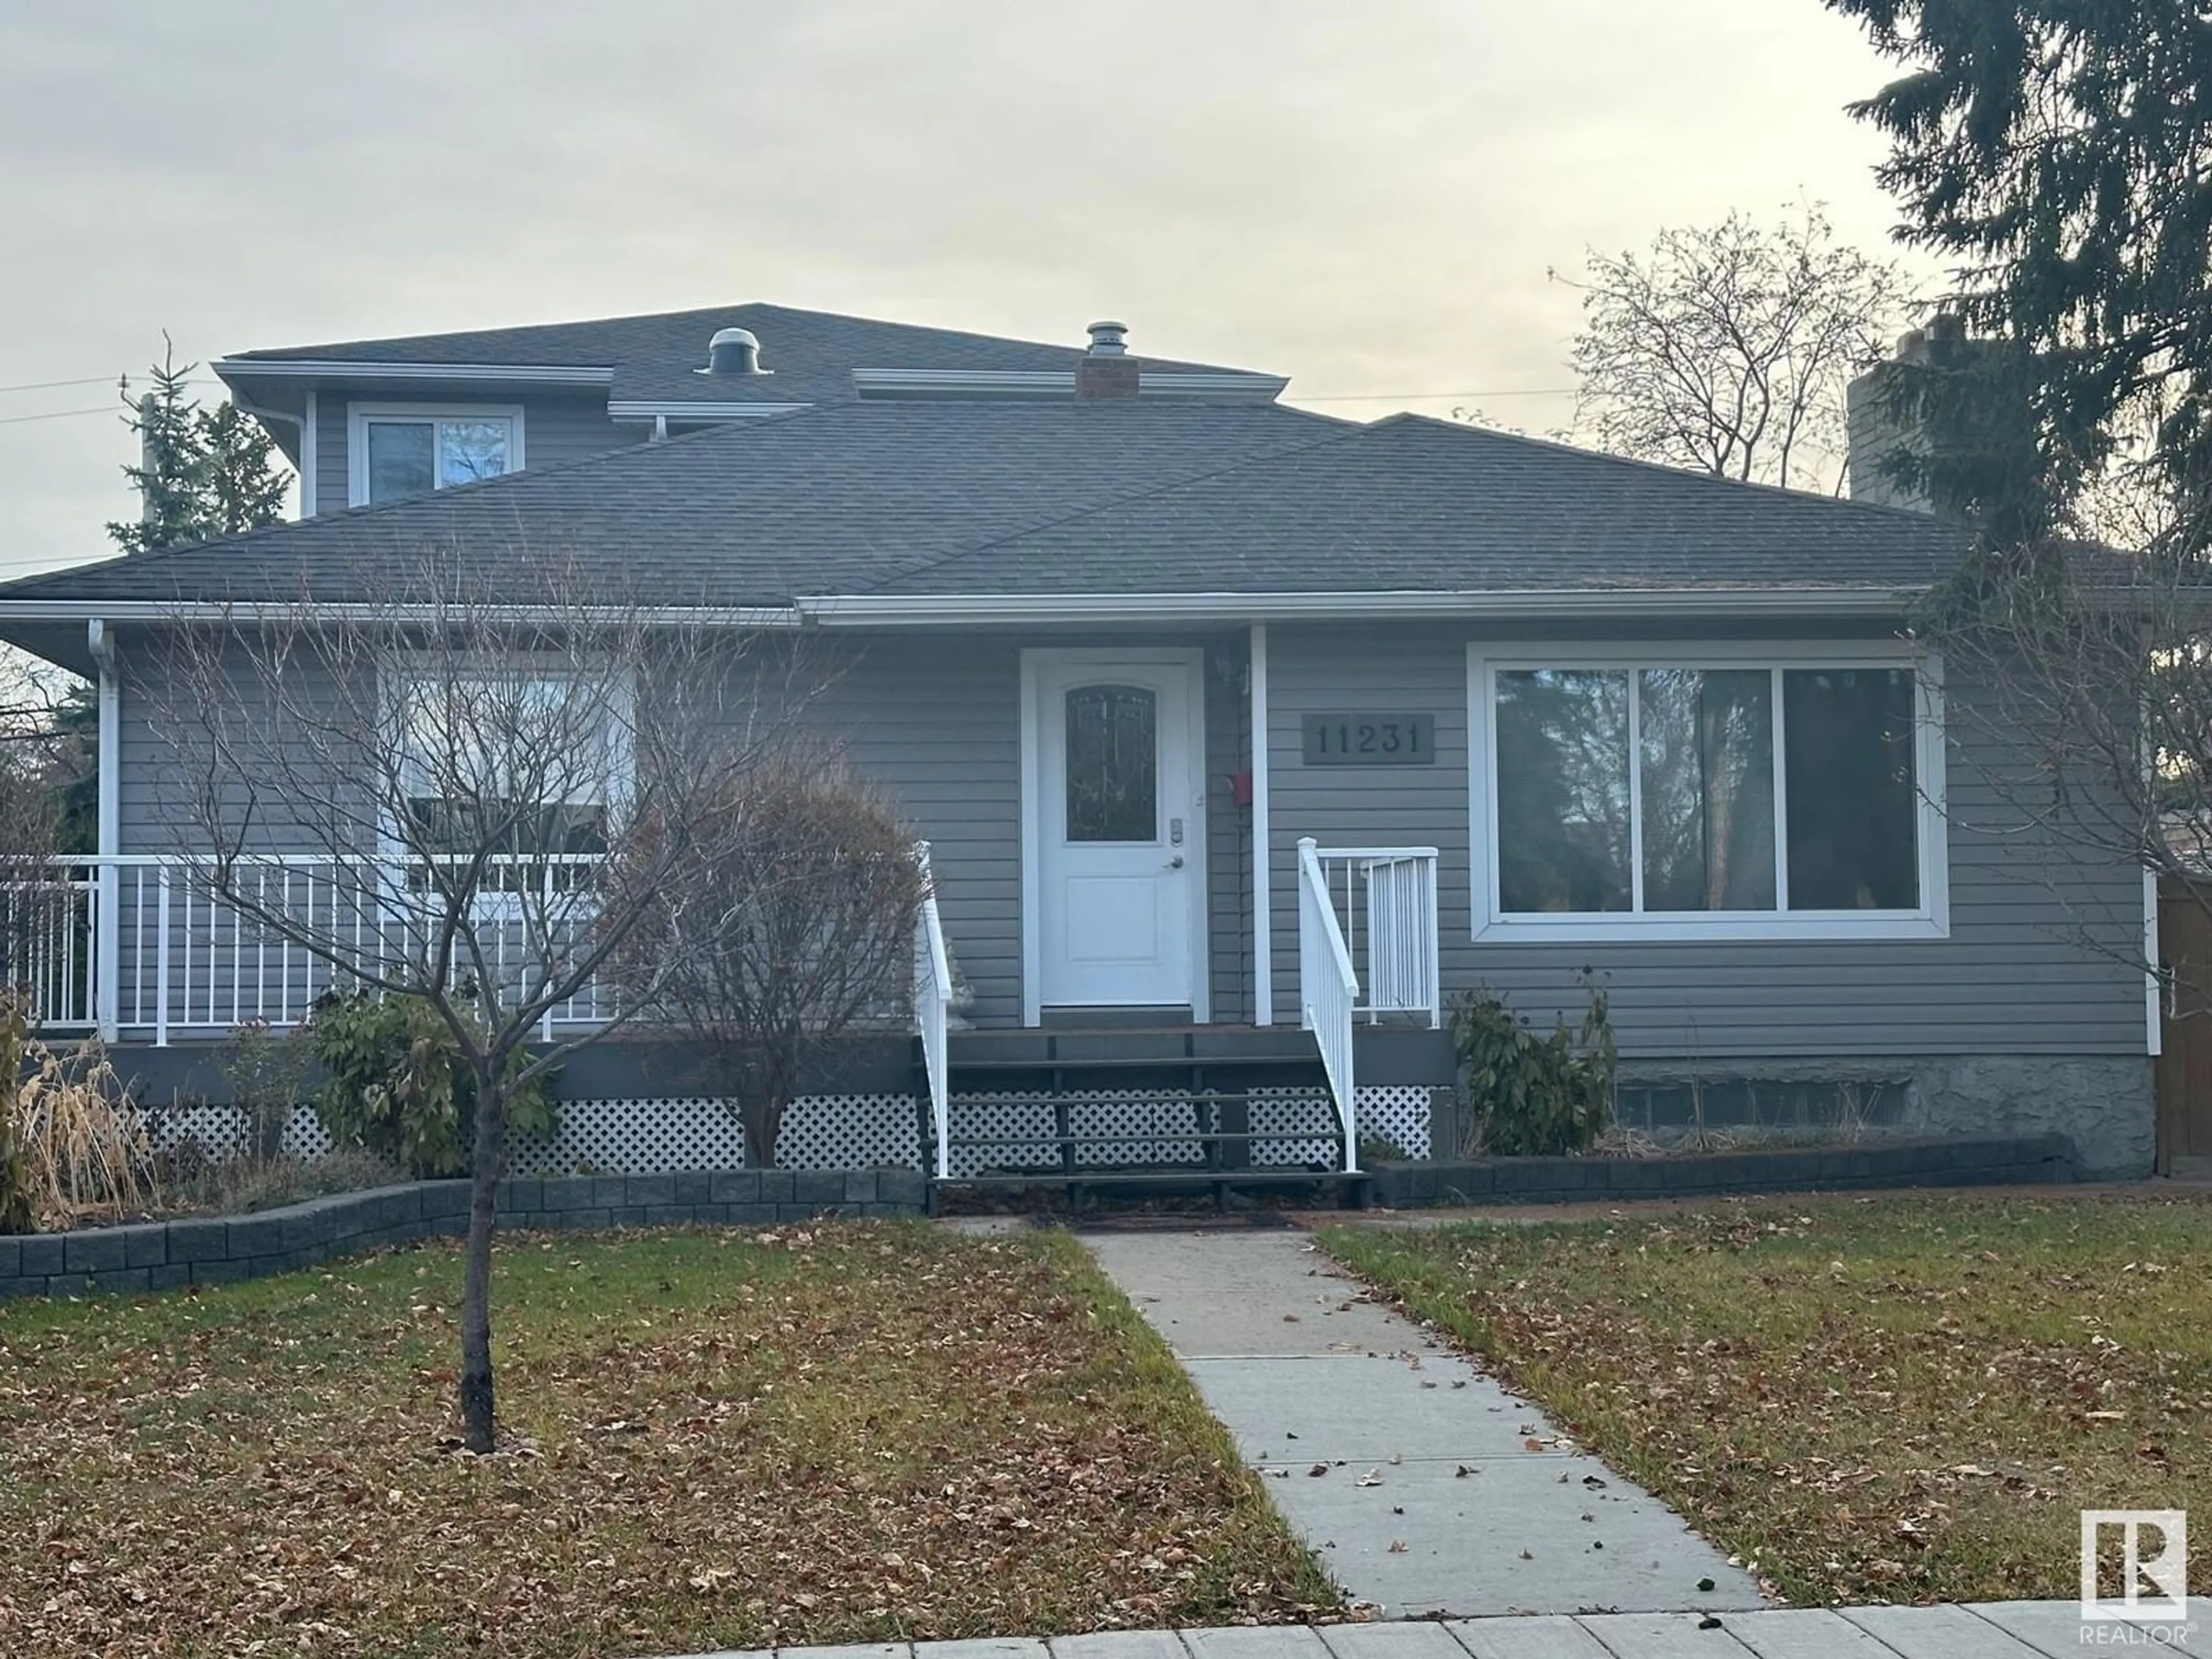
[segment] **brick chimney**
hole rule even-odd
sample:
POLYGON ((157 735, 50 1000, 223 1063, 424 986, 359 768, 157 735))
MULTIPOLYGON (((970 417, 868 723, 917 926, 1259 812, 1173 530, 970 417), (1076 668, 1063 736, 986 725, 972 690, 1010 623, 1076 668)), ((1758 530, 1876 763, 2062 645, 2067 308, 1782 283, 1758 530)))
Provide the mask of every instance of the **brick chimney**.
POLYGON ((2002 361, 1987 343, 1970 341, 1961 318, 1943 312, 1900 337, 1894 356, 1852 381, 1846 388, 1847 477, 1850 499, 1952 517, 1931 498, 1925 469, 1937 458, 1953 471, 2004 440, 2029 434, 2020 394, 1997 374, 2002 361), (1897 477, 1900 462, 1917 475, 1897 477))
POLYGON ((1089 325, 1090 347, 1077 362, 1075 389, 1078 399, 1109 399, 1134 398, 1139 395, 1140 360, 1127 355, 1126 344, 1127 325, 1113 321, 1097 321, 1089 325))

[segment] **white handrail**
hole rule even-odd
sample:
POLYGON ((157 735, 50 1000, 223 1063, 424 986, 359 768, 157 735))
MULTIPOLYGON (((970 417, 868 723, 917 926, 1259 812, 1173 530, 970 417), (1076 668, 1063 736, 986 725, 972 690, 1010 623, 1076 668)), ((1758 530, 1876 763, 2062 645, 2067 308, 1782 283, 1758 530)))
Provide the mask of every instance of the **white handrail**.
POLYGON ((1364 1000, 1354 1012, 1371 1024, 1391 1014, 1423 1015, 1432 1030, 1442 1025, 1437 885, 1438 849, 1423 847, 1355 847, 1316 848, 1324 888, 1364 989, 1364 1000))
POLYGON ((916 913, 915 945, 915 1021, 922 1049, 934 1134, 934 1168, 938 1178, 949 1177, 949 1079, 947 1064, 948 1019, 952 992, 949 958, 934 889, 927 842, 915 843, 915 858, 921 877, 923 897, 916 913))
POLYGON ((1358 1000, 1358 979, 1329 891, 1316 840, 1307 836, 1297 842, 1300 864, 1300 917, 1299 942, 1302 1024, 1314 1033, 1343 1131, 1345 1173, 1358 1173, 1358 1130, 1353 1057, 1353 1018, 1358 1000))

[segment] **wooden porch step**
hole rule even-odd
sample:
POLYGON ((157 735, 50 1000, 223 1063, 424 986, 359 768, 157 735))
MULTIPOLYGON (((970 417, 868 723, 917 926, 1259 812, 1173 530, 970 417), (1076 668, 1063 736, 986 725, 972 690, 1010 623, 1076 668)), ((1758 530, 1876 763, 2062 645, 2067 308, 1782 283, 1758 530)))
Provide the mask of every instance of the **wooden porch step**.
POLYGON ((936 1212, 940 1190, 967 1188, 982 1189, 1050 1188, 1067 1190, 1074 1208, 1080 1213, 1086 1195, 1125 1189, 1137 1192, 1211 1194, 1217 1209, 1226 1212, 1231 1189, 1255 1188, 1334 1187, 1342 1208, 1364 1207, 1370 1178, 1364 1173, 1284 1170, 1095 1170, 1088 1171, 988 1174, 931 1179, 925 1204, 929 1213, 936 1212))
POLYGON ((1318 1054, 1212 1054, 1195 1056, 1128 1056, 969 1059, 956 1053, 948 1055, 948 1069, 954 1073, 974 1072, 1112 1071, 1272 1069, 1292 1068, 1317 1069, 1321 1064, 1318 1054))

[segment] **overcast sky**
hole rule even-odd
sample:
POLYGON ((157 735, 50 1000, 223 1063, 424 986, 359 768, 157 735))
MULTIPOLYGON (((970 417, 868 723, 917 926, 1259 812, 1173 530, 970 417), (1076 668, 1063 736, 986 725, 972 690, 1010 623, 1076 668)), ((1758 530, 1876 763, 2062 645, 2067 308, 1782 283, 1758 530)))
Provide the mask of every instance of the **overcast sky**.
POLYGON ((1856 30, 1812 0, 382 0, 372 6, 70 0, 0 13, 0 385, 106 379, 100 384, 0 392, 0 575, 83 560, 108 550, 101 524, 133 510, 118 471, 132 441, 104 414, 21 418, 100 408, 171 331, 181 355, 760 301, 1075 343, 1095 316, 1127 320, 1133 349, 1291 374, 1293 395, 1340 414, 1468 406, 1534 430, 1565 425, 1576 295, 1546 272, 1738 207, 1771 218, 1801 198, 1825 201, 1846 236, 1877 247, 1897 216, 1870 177, 1881 145, 1841 108, 1886 77, 1856 30))

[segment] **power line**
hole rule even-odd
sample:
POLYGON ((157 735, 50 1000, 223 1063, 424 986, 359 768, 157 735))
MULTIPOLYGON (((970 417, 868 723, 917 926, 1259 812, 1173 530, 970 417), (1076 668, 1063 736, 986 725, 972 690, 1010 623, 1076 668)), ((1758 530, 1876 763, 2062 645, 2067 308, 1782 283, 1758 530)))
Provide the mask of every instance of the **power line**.
POLYGON ((0 417, 0 426, 64 418, 70 418, 99 414, 116 414, 120 419, 127 411, 119 404, 96 408, 53 411, 27 415, 0 417))
POLYGON ((102 376, 76 380, 67 380, 0 386, 0 394, 115 383, 118 376, 102 376))

